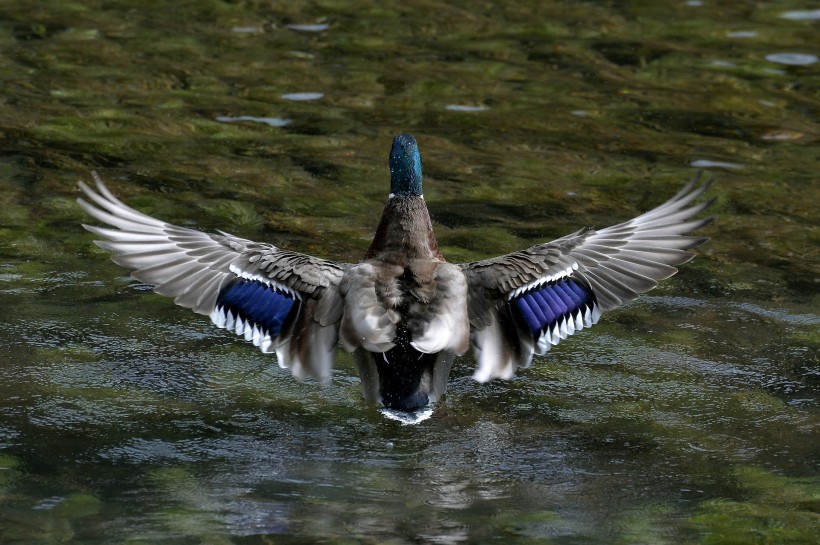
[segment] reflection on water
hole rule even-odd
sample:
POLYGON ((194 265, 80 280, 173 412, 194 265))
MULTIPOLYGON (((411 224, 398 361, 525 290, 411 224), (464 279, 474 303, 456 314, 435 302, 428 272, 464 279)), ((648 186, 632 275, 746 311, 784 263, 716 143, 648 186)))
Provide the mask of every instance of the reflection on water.
POLYGON ((723 161, 717 161, 702 159, 696 159, 691 162, 690 166, 697 168, 717 168, 740 169, 744 168, 744 165, 740 164, 723 161))
POLYGON ((318 100, 324 97, 324 93, 312 92, 300 92, 296 93, 289 93, 281 95, 282 99, 294 101, 309 101, 318 100))
POLYGON ((269 543, 362 542, 397 543, 809 543, 816 539, 818 479, 818 275, 816 153, 816 11, 805 5, 658 4, 544 3, 353 4, 188 3, 157 9, 94 4, 4 5, 0 41, 3 92, 0 215, 0 543, 269 543), (696 168, 714 169, 717 222, 704 231, 711 242, 661 288, 579 333, 509 381, 476 384, 470 355, 456 361, 447 397, 408 425, 364 404, 351 356, 341 354, 330 385, 294 381, 274 360, 125 278, 80 226, 76 181, 100 169, 129 204, 164 219, 211 231, 218 229, 343 261, 355 261, 369 245, 387 190, 386 160, 391 135, 414 132, 424 153, 427 198, 445 256, 456 263, 505 253, 591 225, 602 226, 634 216, 672 195, 696 168))
POLYGON ((820 9, 813 10, 802 10, 788 11, 781 14, 780 17, 787 19, 801 21, 807 21, 820 20, 820 9))
POLYGON ((767 60, 778 63, 787 65, 800 66, 810 65, 815 63, 818 61, 818 57, 814 55, 799 53, 774 53, 766 56, 767 60))
POLYGON ((445 106, 446 109, 451 111, 472 112, 477 112, 484 111, 488 109, 486 106, 480 105, 476 106, 472 105, 467 105, 449 104, 445 106))
POLYGON ((327 30, 330 26, 327 24, 289 24, 286 28, 293 30, 307 32, 321 32, 327 30))

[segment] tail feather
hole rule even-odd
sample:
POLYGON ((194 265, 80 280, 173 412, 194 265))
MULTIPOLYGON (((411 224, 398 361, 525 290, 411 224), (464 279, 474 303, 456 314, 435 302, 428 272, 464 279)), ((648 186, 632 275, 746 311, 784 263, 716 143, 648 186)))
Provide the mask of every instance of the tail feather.
POLYGON ((409 343, 397 345, 387 352, 371 354, 379 375, 379 388, 382 402, 385 407, 405 411, 413 411, 426 405, 430 402, 431 382, 438 354, 423 353, 415 349, 409 343))

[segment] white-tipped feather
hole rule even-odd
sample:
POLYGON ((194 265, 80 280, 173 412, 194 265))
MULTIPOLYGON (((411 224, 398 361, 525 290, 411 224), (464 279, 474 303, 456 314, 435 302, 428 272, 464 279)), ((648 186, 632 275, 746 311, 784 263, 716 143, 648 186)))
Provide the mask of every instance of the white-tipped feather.
POLYGON ((539 336, 537 344, 537 352, 539 355, 543 355, 547 353, 550 349, 551 345, 551 335, 549 331, 546 331, 539 336))
POLYGON ((263 283, 291 296, 292 298, 301 299, 299 293, 282 284, 262 275, 240 269, 236 264, 231 264, 229 268, 231 272, 240 277, 247 280, 257 281, 263 283))
POLYGON ((541 287, 547 284, 559 281, 572 275, 572 272, 578 268, 577 262, 573 262, 565 268, 553 274, 548 274, 513 290, 507 296, 507 300, 511 300, 523 294, 541 287))
POLYGON ((570 335, 574 334, 576 327, 575 323, 574 318, 570 312, 566 317, 565 320, 566 320, 566 324, 567 334, 570 335))
POLYGON ((591 316, 591 324, 596 324, 599 320, 601 316, 601 312, 598 306, 597 305, 593 305, 591 316))
POLYGON ((499 323, 495 321, 472 338, 477 365, 473 377, 477 381, 482 383, 497 378, 508 378, 514 374, 515 368, 515 358, 512 350, 499 323))
POLYGON ((274 344, 274 349, 276 356, 277 362, 280 368, 286 369, 293 364, 291 359, 289 357, 289 351, 287 345, 278 345, 274 344))
POLYGON ((224 328, 228 330, 234 330, 236 323, 236 318, 232 311, 228 310, 226 313, 226 319, 225 323, 224 328))
POLYGON ((209 316, 214 325, 215 325, 219 328, 224 328, 226 323, 226 314, 224 310, 221 306, 216 306, 212 312, 209 316))
POLYGON ((550 340, 549 342, 553 345, 557 345, 562 339, 560 332, 560 327, 557 322, 550 331, 550 340))

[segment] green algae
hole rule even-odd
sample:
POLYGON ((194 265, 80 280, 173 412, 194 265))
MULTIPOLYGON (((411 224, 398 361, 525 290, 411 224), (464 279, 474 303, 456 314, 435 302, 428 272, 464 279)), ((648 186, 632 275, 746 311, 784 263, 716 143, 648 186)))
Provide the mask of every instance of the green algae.
MULTIPOLYGON (((215 505, 208 495, 208 491, 198 483, 196 478, 182 467, 156 469, 147 475, 147 479, 160 488, 165 501, 170 503, 158 516, 172 535, 181 535, 188 539, 194 539, 197 543, 212 544, 225 544, 234 542, 219 531, 222 527, 214 511, 215 505)), ((139 543, 146 539, 135 535, 134 542, 139 543)))
POLYGON ((23 475, 19 469, 20 461, 11 456, 5 455, 0 455, 0 501, 5 501, 10 493, 13 489, 15 482, 23 475))
POLYGON ((758 467, 743 467, 736 470, 735 477, 744 499, 721 498, 704 501, 687 525, 700 535, 695 542, 707 544, 803 544, 817 542, 817 529, 820 524, 820 485, 816 478, 791 478, 777 475, 758 467))

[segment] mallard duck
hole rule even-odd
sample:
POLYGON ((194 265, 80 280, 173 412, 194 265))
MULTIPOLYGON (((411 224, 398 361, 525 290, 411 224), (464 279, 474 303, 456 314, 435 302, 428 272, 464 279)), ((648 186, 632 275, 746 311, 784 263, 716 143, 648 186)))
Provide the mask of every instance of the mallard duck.
POLYGON ((224 233, 210 234, 160 221, 126 206, 110 192, 95 172, 96 191, 80 181, 80 187, 91 202, 78 199, 79 205, 90 215, 116 229, 84 225, 86 229, 103 238, 95 244, 115 254, 112 261, 132 270, 132 276, 179 305, 208 316, 217 327, 236 333, 265 353, 275 353, 278 363, 298 378, 309 376, 324 381, 329 379, 339 341, 344 349, 353 353, 367 401, 400 411, 412 411, 438 401, 444 393, 452 362, 472 345, 476 361, 475 380, 506 379, 570 335, 596 324, 602 313, 625 304, 677 272, 676 267, 695 256, 691 250, 708 240, 685 235, 709 223, 713 218, 691 219, 711 204, 711 199, 692 205, 710 185, 699 183, 699 175, 668 201, 633 219, 605 229, 582 229, 565 237, 491 259, 461 264, 448 263, 439 250, 422 191, 422 161, 415 137, 404 134, 395 137, 389 157, 391 191, 370 247, 358 265, 331 261, 224 233))

